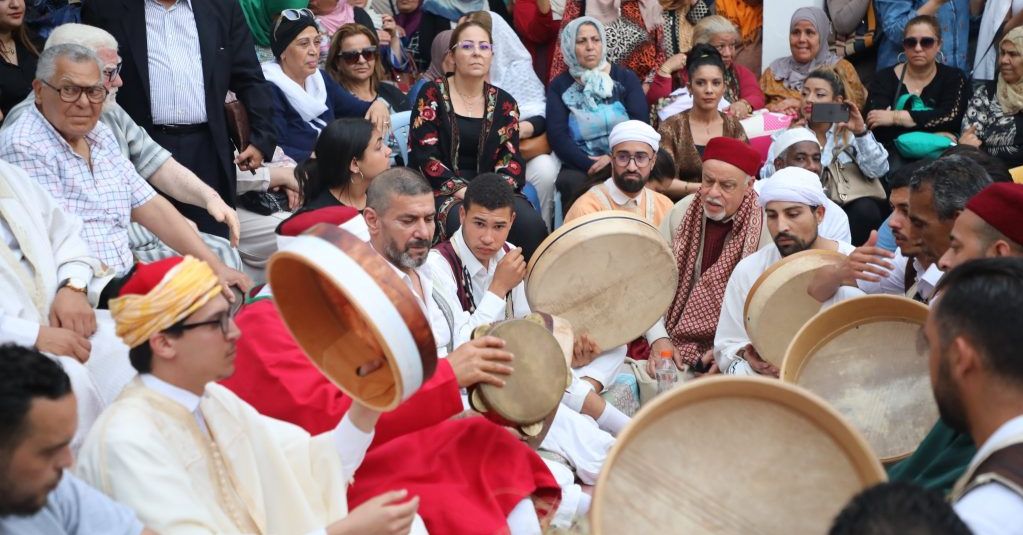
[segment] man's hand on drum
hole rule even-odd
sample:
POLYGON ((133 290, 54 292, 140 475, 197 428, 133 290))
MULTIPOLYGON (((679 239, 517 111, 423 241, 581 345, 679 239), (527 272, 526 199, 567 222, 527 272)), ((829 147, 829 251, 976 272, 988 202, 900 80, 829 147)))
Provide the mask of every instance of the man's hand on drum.
POLYGON ((573 347, 573 352, 572 367, 577 368, 588 365, 602 352, 599 346, 587 333, 580 333, 575 339, 573 347))
POLYGON ((779 369, 774 365, 762 359, 762 358, 756 350, 750 343, 738 353, 742 358, 747 361, 752 369, 759 374, 772 376, 776 378, 779 377, 779 369))
POLYGON ((470 341, 459 346, 451 353, 447 357, 460 387, 466 387, 480 383, 490 384, 499 387, 503 387, 505 383, 503 376, 511 375, 513 368, 508 365, 514 359, 512 354, 503 350, 505 342, 499 338, 491 336, 485 336, 470 341))
POLYGON ((521 248, 515 248, 507 253, 499 262, 495 270, 494 278, 489 287, 489 291, 504 299, 510 291, 516 287, 524 278, 527 265, 523 256, 521 248))
POLYGON ((408 494, 407 490, 398 490, 384 493, 373 498, 361 504, 350 512, 346 517, 329 525, 325 530, 328 535, 357 535, 369 533, 387 535, 406 535, 410 529, 419 505, 419 496, 406 501, 408 494))

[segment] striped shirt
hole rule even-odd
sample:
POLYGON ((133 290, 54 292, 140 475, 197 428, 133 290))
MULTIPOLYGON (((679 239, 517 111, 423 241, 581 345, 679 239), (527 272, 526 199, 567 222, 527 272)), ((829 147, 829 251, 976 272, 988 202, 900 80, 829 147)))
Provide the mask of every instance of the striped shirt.
POLYGON ((145 0, 145 12, 152 119, 154 125, 185 125, 205 123, 207 118, 202 60, 196 23, 190 0, 179 0, 167 10, 158 0, 145 0))
POLYGON ((128 230, 132 211, 155 198, 156 192, 135 170, 130 161, 122 155, 115 136, 106 124, 99 122, 85 138, 90 148, 91 164, 75 152, 35 106, 0 133, 0 158, 21 168, 57 201, 63 210, 83 220, 82 237, 96 257, 118 272, 123 272, 132 266, 133 259, 129 244, 128 230))

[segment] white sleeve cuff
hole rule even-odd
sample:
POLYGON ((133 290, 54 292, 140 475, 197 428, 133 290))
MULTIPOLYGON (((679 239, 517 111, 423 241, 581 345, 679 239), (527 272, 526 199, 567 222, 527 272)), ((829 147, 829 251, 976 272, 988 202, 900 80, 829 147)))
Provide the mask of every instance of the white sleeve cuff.
POLYGON ((670 338, 665 326, 664 321, 662 316, 645 334, 645 338, 650 346, 656 341, 662 338, 670 338))
POLYGON ((477 306, 473 315, 486 320, 482 323, 488 323, 505 319, 505 313, 506 302, 503 298, 490 291, 486 291, 481 301, 477 306))
POLYGON ((0 343, 11 343, 31 348, 35 347, 36 342, 38 338, 40 328, 40 324, 13 316, 0 316, 0 343))
POLYGON ((375 431, 367 433, 360 430, 352 423, 347 412, 334 430, 334 437, 335 445, 341 460, 344 481, 351 482, 354 474, 360 465, 375 435, 375 431))
POLYGON ((78 261, 69 261, 58 267, 57 274, 57 278, 58 282, 62 281, 69 278, 74 278, 82 280, 88 285, 94 275, 92 267, 86 263, 78 261))

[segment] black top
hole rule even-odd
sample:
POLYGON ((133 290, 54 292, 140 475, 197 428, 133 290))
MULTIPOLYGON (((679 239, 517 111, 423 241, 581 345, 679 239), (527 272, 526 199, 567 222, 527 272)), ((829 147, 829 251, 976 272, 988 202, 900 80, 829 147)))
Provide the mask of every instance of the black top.
POLYGON ((0 110, 6 116, 10 109, 24 100, 32 90, 31 84, 34 79, 38 58, 15 37, 15 46, 18 65, 13 65, 0 58, 0 110))
POLYGON ((471 179, 477 174, 477 166, 479 151, 477 141, 482 133, 483 119, 466 117, 456 114, 460 138, 465 141, 459 144, 458 164, 458 173, 471 179))
MULTIPOLYGON (((922 91, 920 96, 925 106, 932 109, 928 111, 909 111, 916 125, 912 129, 896 126, 880 127, 873 130, 875 136, 890 152, 895 149, 892 145, 895 138, 904 133, 912 131, 936 132, 947 132, 958 135, 970 92, 969 81, 960 69, 938 63, 935 77, 922 91)), ((865 119, 871 110, 884 110, 890 107, 894 108, 897 92, 900 96, 907 93, 906 85, 900 84, 895 72, 895 67, 889 67, 878 72, 870 84, 865 108, 862 114, 865 119)))
POLYGON ((393 113, 408 111, 410 110, 410 103, 408 98, 396 85, 384 82, 380 82, 377 87, 378 96, 388 103, 393 113))

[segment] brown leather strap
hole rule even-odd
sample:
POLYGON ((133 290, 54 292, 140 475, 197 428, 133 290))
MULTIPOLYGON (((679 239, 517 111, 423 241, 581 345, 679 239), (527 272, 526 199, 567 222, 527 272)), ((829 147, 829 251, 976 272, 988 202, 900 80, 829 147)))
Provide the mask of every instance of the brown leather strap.
POLYGON ((991 481, 996 481, 1003 484, 1018 494, 1023 498, 1023 443, 1018 443, 996 451, 978 466, 973 477, 967 486, 971 487, 991 481))

